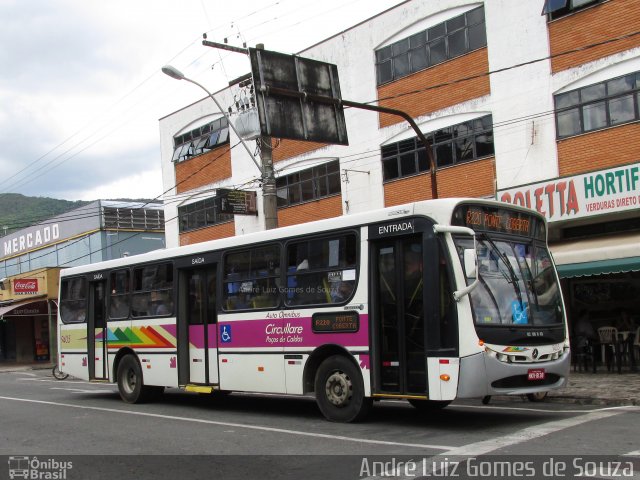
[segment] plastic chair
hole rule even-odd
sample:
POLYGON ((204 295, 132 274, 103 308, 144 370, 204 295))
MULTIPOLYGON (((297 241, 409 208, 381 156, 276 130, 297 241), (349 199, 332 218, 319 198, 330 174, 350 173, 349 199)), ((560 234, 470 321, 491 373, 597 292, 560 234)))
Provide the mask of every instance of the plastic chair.
POLYGON ((593 342, 588 339, 588 338, 580 336, 572 339, 571 351, 573 355, 573 363, 574 371, 581 371, 584 369, 585 372, 589 370, 589 364, 591 364, 593 373, 596 373, 596 365, 594 347, 593 342))
POLYGON ((597 329, 602 351, 602 357, 605 362, 607 366, 607 370, 610 371, 612 366, 611 365, 611 358, 615 357, 617 337, 618 333, 617 328, 610 326, 605 326, 597 329), (606 354, 610 351, 609 355, 606 354))

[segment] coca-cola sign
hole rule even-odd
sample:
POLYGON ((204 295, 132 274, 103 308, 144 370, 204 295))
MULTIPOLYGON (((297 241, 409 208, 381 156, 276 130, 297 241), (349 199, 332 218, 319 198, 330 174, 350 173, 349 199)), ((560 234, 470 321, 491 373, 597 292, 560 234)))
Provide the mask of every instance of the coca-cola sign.
POLYGON ((14 285, 14 292, 17 294, 33 294, 38 293, 38 279, 17 279, 13 281, 14 285))

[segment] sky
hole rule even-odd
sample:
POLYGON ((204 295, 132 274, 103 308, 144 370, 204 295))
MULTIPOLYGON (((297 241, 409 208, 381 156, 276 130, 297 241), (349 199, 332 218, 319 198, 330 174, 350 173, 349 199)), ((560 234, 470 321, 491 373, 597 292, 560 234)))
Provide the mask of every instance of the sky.
POLYGON ((174 80, 161 73, 161 66, 171 64, 212 91, 223 89, 230 80, 249 72, 249 57, 202 46, 202 34, 206 32, 208 40, 250 47, 262 42, 268 50, 295 53, 397 4, 401 0, 261 0, 230 1, 212 0, 0 0, 0 122, 0 194, 12 193, 72 200, 127 198, 160 198, 163 193, 158 120, 202 98, 205 94, 194 85, 174 80))

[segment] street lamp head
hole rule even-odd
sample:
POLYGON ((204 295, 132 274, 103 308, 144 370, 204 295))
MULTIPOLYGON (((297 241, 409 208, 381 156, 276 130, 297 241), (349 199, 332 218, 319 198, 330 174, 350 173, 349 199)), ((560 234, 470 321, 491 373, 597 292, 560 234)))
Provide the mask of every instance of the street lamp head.
POLYGON ((173 78, 178 80, 182 80, 186 78, 185 77, 184 74, 174 67, 170 65, 166 65, 161 68, 163 73, 173 78))

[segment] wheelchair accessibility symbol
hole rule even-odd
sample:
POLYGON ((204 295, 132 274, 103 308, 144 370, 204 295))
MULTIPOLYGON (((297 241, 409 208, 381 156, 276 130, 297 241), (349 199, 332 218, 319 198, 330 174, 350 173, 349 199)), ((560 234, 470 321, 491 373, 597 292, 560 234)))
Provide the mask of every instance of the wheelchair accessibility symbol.
POLYGON ((231 325, 221 325, 220 328, 220 334, 221 342, 224 343, 229 343, 232 341, 231 330, 231 325))
POLYGON ((528 324, 527 302, 520 303, 519 301, 512 301, 512 316, 514 324, 528 324))

